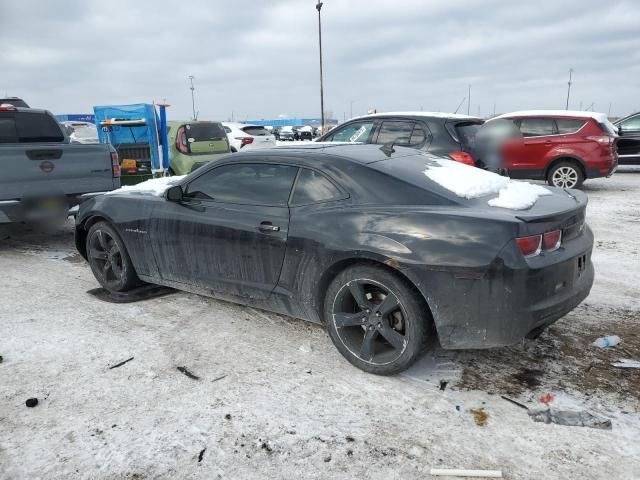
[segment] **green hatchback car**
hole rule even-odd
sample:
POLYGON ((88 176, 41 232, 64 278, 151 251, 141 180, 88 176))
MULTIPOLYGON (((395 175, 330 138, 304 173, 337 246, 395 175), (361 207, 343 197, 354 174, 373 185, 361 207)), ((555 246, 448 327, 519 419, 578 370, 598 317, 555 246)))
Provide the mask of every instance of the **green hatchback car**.
POLYGON ((190 173, 194 168, 217 158, 221 154, 230 153, 230 148, 226 133, 221 123, 209 121, 167 121, 170 166, 170 170, 173 175, 184 175, 190 173))

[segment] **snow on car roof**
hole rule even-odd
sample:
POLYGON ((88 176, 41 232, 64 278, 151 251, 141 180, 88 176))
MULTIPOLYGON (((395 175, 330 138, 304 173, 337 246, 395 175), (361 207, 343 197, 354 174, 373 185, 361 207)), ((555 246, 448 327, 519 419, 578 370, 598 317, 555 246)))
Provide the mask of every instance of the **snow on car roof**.
POLYGON ((383 112, 360 116, 352 118, 352 119, 386 116, 419 116, 440 118, 451 119, 466 119, 477 120, 479 117, 475 117, 461 114, 441 112, 410 111, 402 111, 398 112, 383 112))
POLYGON ((566 117, 579 118, 592 118, 603 123, 609 120, 608 119, 607 115, 603 113, 588 111, 555 110, 530 110, 528 111, 518 111, 504 114, 494 117, 492 120, 496 119, 517 117, 540 116, 566 117))
POLYGON ((487 202, 489 206, 518 210, 525 210, 534 205, 540 196, 551 195, 551 191, 542 186, 519 181, 515 181, 491 172, 450 160, 430 158, 423 173, 430 179, 460 197, 468 199, 472 199, 490 195, 498 195, 487 202))

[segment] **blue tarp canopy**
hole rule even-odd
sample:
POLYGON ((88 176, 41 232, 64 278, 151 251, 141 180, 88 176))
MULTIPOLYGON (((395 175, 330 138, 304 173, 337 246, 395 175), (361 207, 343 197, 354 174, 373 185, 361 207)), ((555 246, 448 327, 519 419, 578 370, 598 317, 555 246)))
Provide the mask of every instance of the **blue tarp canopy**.
POLYGON ((121 144, 148 144, 150 148, 151 161, 153 170, 160 168, 158 129, 160 124, 155 108, 152 104, 133 104, 127 105, 94 106, 95 122, 99 135, 100 143, 110 143, 116 147, 121 144), (124 123, 118 126, 118 122, 124 123), (140 122, 132 122, 137 120, 140 122), (129 125, 125 124, 129 121, 129 125))

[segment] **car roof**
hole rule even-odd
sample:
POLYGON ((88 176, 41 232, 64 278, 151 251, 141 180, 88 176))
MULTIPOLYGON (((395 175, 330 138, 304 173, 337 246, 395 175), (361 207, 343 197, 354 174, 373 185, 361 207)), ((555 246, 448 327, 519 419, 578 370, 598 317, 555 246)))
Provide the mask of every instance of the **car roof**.
POLYGON ((602 122, 608 121, 607 115, 603 113, 587 111, 556 110, 530 110, 528 111, 518 111, 500 115, 493 118, 491 120, 506 118, 544 116, 548 117, 575 118, 592 118, 597 121, 602 122))
POLYGON ((208 120, 199 120, 195 121, 191 120, 172 120, 167 122, 167 125, 172 126, 185 124, 212 123, 218 124, 223 122, 208 120))
POLYGON ((247 126, 256 127, 261 127, 260 125, 256 125, 252 124, 237 122, 220 122, 225 126, 240 128, 247 127, 247 126))
POLYGON ((390 154, 386 153, 380 145, 327 142, 310 142, 302 145, 283 146, 243 151, 234 154, 234 160, 245 158, 250 159, 266 159, 270 157, 277 156, 282 159, 290 159, 298 163, 312 166, 319 156, 327 156, 340 157, 346 160, 361 164, 367 164, 395 158, 417 155, 421 153, 412 148, 395 146, 390 154))
POLYGON ((392 116, 413 117, 435 118, 440 119, 463 120, 483 120, 480 118, 462 114, 442 112, 407 111, 399 111, 397 112, 385 112, 370 114, 352 118, 351 120, 392 116))
POLYGON ((9 106, 10 110, 8 111, 27 112, 42 114, 49 113, 47 110, 43 109, 29 108, 23 107, 19 107, 9 106))

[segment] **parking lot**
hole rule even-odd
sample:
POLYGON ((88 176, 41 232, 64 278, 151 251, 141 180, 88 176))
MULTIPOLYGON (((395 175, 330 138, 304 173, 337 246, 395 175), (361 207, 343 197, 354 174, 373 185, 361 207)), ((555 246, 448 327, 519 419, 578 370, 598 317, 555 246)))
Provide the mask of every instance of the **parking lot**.
POLYGON ((86 262, 75 252, 71 222, 55 233, 45 234, 17 225, 0 228, 0 286, 3 292, 0 324, 0 478, 184 478, 427 478, 430 467, 500 469, 510 479, 569 478, 640 479, 640 369, 612 367, 611 363, 621 358, 640 360, 640 169, 628 166, 609 179, 590 180, 583 187, 589 196, 588 221, 596 236, 593 258, 596 269, 596 282, 588 300, 536 339, 510 347, 483 351, 444 351, 435 347, 410 370, 396 377, 377 377, 354 368, 338 354, 321 326, 183 292, 132 304, 107 304, 86 292, 98 286, 86 262), (505 396, 529 407, 540 406, 539 398, 550 391, 557 405, 584 409, 611 420, 611 431, 533 422, 525 410, 501 397, 505 396), (622 344, 607 350, 592 346, 593 339, 609 333, 621 336, 622 344), (26 398, 39 398, 38 408, 25 408, 26 398))

